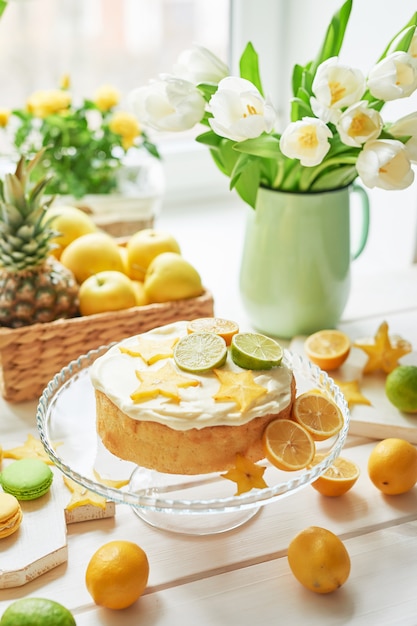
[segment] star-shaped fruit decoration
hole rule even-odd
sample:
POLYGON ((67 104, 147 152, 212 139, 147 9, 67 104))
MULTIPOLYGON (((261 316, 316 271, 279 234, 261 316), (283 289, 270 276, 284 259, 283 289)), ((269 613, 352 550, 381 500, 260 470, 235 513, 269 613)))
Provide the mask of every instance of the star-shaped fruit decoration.
POLYGON ((238 453, 236 456, 235 467, 220 476, 237 483, 237 491, 235 495, 239 495, 247 492, 254 488, 261 489, 268 487, 263 477, 266 467, 257 465, 248 459, 238 453))
POLYGON ((220 401, 231 401, 236 403, 242 412, 246 410, 256 399, 267 393, 267 389, 255 382, 252 371, 248 370, 241 372, 236 372, 217 369, 213 369, 214 372, 220 382, 219 390, 213 396, 214 399, 220 401))
POLYGON ((350 409, 353 404, 371 405, 370 400, 363 395, 360 390, 360 385, 358 380, 346 381, 339 381, 335 379, 334 381, 339 387, 345 398, 350 409))
POLYGON ((98 482, 108 486, 112 488, 118 488, 116 489, 122 488, 122 487, 127 485, 130 481, 129 479, 120 479, 118 480, 106 479, 100 476, 100 475, 94 468, 93 472, 95 477, 98 482))
POLYGON ((141 383, 137 389, 130 396, 134 402, 140 402, 161 395, 166 397, 176 402, 180 402, 179 388, 200 385, 199 381, 188 376, 184 376, 177 372, 171 362, 167 362, 164 366, 159 369, 142 371, 135 370, 136 375, 141 383))
POLYGON ((71 499, 65 508, 69 511, 81 506, 90 505, 104 509, 106 508, 106 498, 90 491, 81 485, 66 476, 62 476, 65 484, 71 492, 71 499))
POLYGON ((47 454, 41 441, 29 433, 26 440, 22 446, 18 446, 14 448, 3 451, 3 458, 9 458, 18 460, 28 458, 33 458, 41 460, 49 465, 53 465, 53 462, 47 454))
POLYGON ((373 341, 361 340, 356 341, 353 345, 362 350, 369 356, 363 371, 365 374, 375 372, 381 370, 387 374, 394 370, 399 364, 399 359, 412 351, 412 347, 409 342, 401 338, 390 339, 388 332, 388 324, 385 320, 380 326, 377 331, 373 341))
POLYGON ((125 353, 135 357, 139 356, 149 365, 150 365, 161 359, 168 358, 173 356, 173 348, 180 338, 159 339, 161 340, 151 339, 147 339, 143 337, 137 337, 137 345, 130 348, 122 347, 119 348, 122 353, 125 353))

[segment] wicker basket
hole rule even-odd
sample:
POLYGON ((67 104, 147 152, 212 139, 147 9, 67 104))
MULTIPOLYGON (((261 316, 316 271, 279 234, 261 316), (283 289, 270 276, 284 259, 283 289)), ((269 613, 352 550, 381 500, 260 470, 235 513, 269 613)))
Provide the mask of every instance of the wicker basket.
POLYGON ((0 328, 0 385, 3 398, 10 402, 21 402, 38 398, 52 377, 71 361, 90 350, 157 327, 168 323, 213 315, 213 299, 211 293, 206 291, 200 297, 160 304, 154 304, 108 313, 104 313, 41 324, 36 324, 16 329, 0 328))

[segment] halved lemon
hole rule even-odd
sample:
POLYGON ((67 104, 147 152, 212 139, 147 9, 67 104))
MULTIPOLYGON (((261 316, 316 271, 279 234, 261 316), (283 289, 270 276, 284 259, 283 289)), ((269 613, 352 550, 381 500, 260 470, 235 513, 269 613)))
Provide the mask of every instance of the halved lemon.
POLYGON ((314 391, 310 391, 297 396, 292 407, 292 418, 309 432, 315 441, 320 441, 336 435, 340 431, 344 423, 343 415, 339 407, 331 400, 324 395, 314 391))
POLYGON ((279 418, 270 422, 265 429, 263 435, 263 445, 266 458, 276 467, 282 470, 293 471, 303 469, 311 463, 315 454, 315 444, 310 434, 301 426, 295 421, 279 418))
MULTIPOLYGON (((360 475, 360 469, 358 465, 351 460, 341 457, 337 457, 324 473, 315 481, 310 484, 322 495, 332 497, 337 497, 343 495, 353 487, 360 475)), ((325 454, 316 454, 313 460, 313 465, 317 464, 325 458, 325 454)))
POLYGON ((257 370, 271 369, 281 364, 283 356, 283 351, 280 345, 274 340, 264 335, 257 333, 246 332, 233 335, 231 343, 231 356, 235 364, 244 369, 257 370))
POLYGON ((309 336, 306 340, 304 346, 306 354, 311 361, 323 370, 327 371, 336 369, 342 365, 346 360, 350 352, 351 343, 349 337, 343 332, 339 330, 321 330, 309 336))
POLYGON ((179 340, 174 349, 174 360, 178 367, 185 371, 193 373, 203 373, 212 369, 219 368, 225 363, 227 356, 227 349, 225 340, 214 333, 207 332, 205 333, 193 333, 184 337, 179 340))
POLYGON ((207 317, 203 318, 198 318, 190 321, 187 325, 187 329, 188 333, 199 332, 211 332, 216 334, 225 339, 226 345, 230 345, 233 336, 239 332, 239 327, 237 323, 231 320, 217 317, 207 317))

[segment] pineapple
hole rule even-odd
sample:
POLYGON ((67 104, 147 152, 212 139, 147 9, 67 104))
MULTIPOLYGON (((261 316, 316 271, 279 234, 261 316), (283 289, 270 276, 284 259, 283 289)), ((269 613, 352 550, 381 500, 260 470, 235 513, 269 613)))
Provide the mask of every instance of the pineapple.
POLYGON ((56 319, 75 317, 78 313, 78 295, 79 287, 71 271, 64 267, 51 253, 54 246, 50 240, 58 234, 51 229, 45 215, 53 199, 46 201, 43 196, 44 189, 49 180, 45 177, 31 187, 29 180, 30 174, 42 156, 42 151, 28 162, 22 157, 17 165, 15 173, 5 175, 4 182, 0 181, 0 326, 16 328, 40 322, 50 322, 56 319))

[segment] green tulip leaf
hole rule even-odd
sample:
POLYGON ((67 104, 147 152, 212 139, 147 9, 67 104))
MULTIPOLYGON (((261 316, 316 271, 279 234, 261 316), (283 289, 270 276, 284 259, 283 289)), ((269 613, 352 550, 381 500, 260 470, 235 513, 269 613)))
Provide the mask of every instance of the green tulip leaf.
POLYGON ((260 93, 263 95, 263 91, 259 68, 259 60, 258 55, 250 41, 246 47, 240 59, 239 68, 240 66, 240 76, 245 79, 253 83, 260 93))
POLYGON ((272 135, 264 134, 257 138, 250 139, 234 144, 234 149, 239 152, 261 157, 277 159, 284 158, 280 151, 279 144, 279 139, 272 135))

